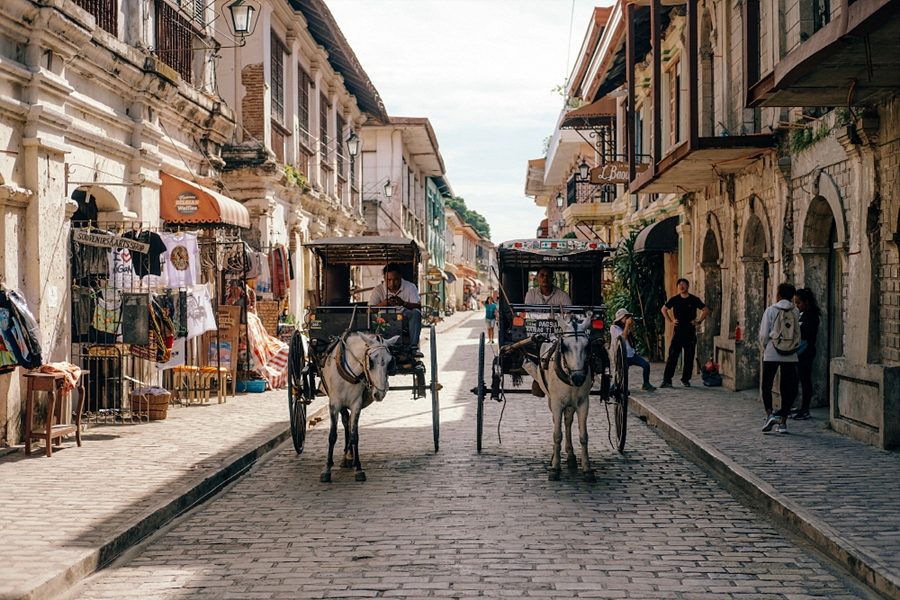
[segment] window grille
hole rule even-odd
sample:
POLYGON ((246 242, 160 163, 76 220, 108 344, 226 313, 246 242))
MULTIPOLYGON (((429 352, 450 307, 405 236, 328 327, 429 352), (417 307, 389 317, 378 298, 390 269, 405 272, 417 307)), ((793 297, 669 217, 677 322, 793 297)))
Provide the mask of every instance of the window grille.
POLYGON ((115 36, 118 36, 118 13, 116 4, 116 0, 74 0, 74 3, 85 10, 90 14, 95 17, 97 24, 100 28, 115 36))
POLYGON ((176 71, 187 83, 193 83, 193 41, 195 30, 191 23, 180 11, 164 0, 156 0, 156 53, 162 61, 176 71))
POLYGON ((337 171, 339 175, 344 176, 344 147, 343 145, 345 124, 342 116, 338 114, 336 117, 336 157, 337 171))
POLYGON ((272 88, 271 99, 271 103, 272 117, 274 121, 282 125, 284 124, 285 110, 284 68, 286 49, 283 43, 272 32, 271 39, 271 84, 272 88))
POLYGON ((309 114, 310 116, 310 94, 311 80, 308 74, 298 64, 298 115, 300 140, 308 146, 311 142, 309 133, 310 129, 309 114))
POLYGON ((323 165, 328 163, 328 145, 329 141, 328 132, 328 113, 330 109, 326 96, 320 93, 319 122, 320 152, 323 165))

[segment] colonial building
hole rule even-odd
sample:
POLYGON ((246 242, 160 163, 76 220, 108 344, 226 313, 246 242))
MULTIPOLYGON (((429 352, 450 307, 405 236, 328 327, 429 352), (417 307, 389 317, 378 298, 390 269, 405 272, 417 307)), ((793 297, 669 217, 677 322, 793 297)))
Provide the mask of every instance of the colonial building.
MULTIPOLYGON (((430 281, 437 283, 438 269, 442 270, 444 249, 442 219, 444 199, 452 196, 436 135, 427 118, 391 117, 383 124, 368 124, 362 128, 362 169, 364 185, 362 191, 363 208, 366 222, 365 235, 399 236, 416 240, 425 255, 426 261, 420 270, 420 280, 416 282, 420 292, 426 294, 425 302, 431 305, 433 298, 427 298, 428 292, 439 298, 444 294, 442 285, 432 285, 426 280, 430 269, 434 269, 430 281)), ((363 288, 370 287, 380 281, 383 275, 376 269, 363 269, 363 288)))
MULTIPOLYGON (((20 289, 40 326, 44 361, 70 360, 71 308, 69 266, 70 219, 77 210, 88 210, 96 220, 159 224, 164 175, 190 180, 193 189, 204 187, 220 190, 221 149, 231 138, 235 124, 234 114, 215 92, 214 67, 217 22, 213 7, 186 3, 183 9, 163 0, 136 3, 122 2, 4 0, 0 5, 0 199, 3 286, 20 289)), ((0 376, 0 443, 17 443, 21 435, 22 381, 18 370, 0 376)), ((234 219, 242 221, 240 211, 235 209, 234 219)))
MULTIPOLYGON (((760 348, 756 340, 760 318, 782 280, 812 289, 823 312, 814 377, 814 403, 830 406, 833 429, 885 448, 900 446, 900 317, 897 312, 900 265, 897 242, 900 211, 900 53, 896 52, 900 21, 899 3, 865 0, 777 5, 753 0, 739 5, 713 0, 690 0, 677 4, 616 2, 596 39, 587 40, 568 85, 570 99, 595 106, 602 102, 616 102, 615 148, 628 174, 616 193, 626 212, 614 224, 623 233, 630 228, 643 228, 635 242, 635 249, 665 253, 667 293, 672 295, 677 277, 691 279, 693 289, 713 310, 700 332, 698 354, 721 363, 726 385, 736 390, 759 385, 760 348), (739 326, 744 340, 734 339, 739 326)), ((595 168, 592 177, 606 164, 599 123, 593 123, 595 168)))
MULTIPOLYGON (((310 254, 300 249, 303 242, 323 237, 360 235, 367 229, 362 208, 363 195, 358 143, 347 143, 360 138, 362 124, 387 124, 388 117, 379 94, 358 61, 325 3, 320 0, 278 0, 261 4, 257 31, 243 46, 222 50, 218 68, 218 89, 227 103, 234 107, 239 126, 223 150, 225 169, 223 177, 232 193, 249 209, 252 223, 251 244, 263 250, 281 244, 291 252, 295 274, 289 298, 290 312, 301 318, 309 301, 307 294, 313 287, 310 254)), ((226 10, 227 1, 219 3, 220 10, 226 10)))

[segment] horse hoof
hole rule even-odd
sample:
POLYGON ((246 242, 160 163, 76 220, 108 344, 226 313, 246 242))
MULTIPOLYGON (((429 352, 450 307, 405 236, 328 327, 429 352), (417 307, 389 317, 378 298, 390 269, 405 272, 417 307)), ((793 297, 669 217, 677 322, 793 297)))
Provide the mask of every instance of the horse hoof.
POLYGON ((355 477, 356 481, 361 482, 363 482, 367 480, 366 476, 364 472, 360 471, 361 472, 357 472, 355 477))
POLYGON ((583 474, 583 478, 585 482, 591 483, 595 483, 597 480, 594 471, 585 471, 583 474))
POLYGON ((572 470, 577 469, 577 460, 574 456, 567 458, 567 467, 572 470))
POLYGON ((559 481, 560 479, 560 471, 558 470, 550 470, 548 476, 548 480, 551 481, 559 481))
POLYGON ((331 481, 331 474, 329 473, 322 473, 320 476, 320 482, 326 483, 330 483, 331 481))
POLYGON ((341 463, 341 468, 351 468, 355 465, 353 465, 353 461, 349 459, 344 459, 341 463))

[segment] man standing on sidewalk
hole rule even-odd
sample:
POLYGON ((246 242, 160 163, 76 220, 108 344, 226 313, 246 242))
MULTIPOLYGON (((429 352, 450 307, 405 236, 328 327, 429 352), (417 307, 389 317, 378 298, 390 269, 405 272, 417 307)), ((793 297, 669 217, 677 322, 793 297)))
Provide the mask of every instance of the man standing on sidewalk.
POLYGON ((690 387, 690 380, 694 370, 694 362, 696 343, 696 326, 704 321, 709 313, 709 308, 697 297, 689 293, 689 282, 683 278, 677 281, 678 294, 669 299, 661 310, 665 319, 674 324, 674 330, 673 337, 668 350, 668 356, 665 367, 663 380, 660 387, 671 387, 679 356, 683 351, 683 367, 681 381, 683 387, 690 387), (700 311, 699 319, 696 311, 700 311))
POLYGON ((792 301, 796 291, 794 286, 788 283, 781 283, 778 287, 775 304, 768 307, 764 313, 760 324, 759 341, 764 350, 762 374, 760 388, 766 414, 766 421, 762 431, 767 432, 775 428, 776 433, 787 433, 786 420, 798 392, 797 353, 801 339, 801 333, 799 325, 799 312, 792 301), (781 408, 776 414, 772 412, 773 404, 772 391, 775 375, 780 369, 780 380, 781 408))

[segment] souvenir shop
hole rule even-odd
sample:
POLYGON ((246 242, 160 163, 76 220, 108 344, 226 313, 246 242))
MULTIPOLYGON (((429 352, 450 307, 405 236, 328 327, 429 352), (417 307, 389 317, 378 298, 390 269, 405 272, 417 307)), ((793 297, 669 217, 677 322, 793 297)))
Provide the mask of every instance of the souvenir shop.
POLYGON ((91 210, 91 198, 86 193, 73 217, 70 248, 72 362, 91 373, 86 383, 84 419, 91 422, 132 422, 164 417, 168 402, 185 405, 226 400, 229 393, 282 388, 285 384, 288 347, 278 339, 279 318, 284 313, 292 276, 289 252, 279 246, 264 253, 251 248, 240 235, 250 227, 249 213, 242 204, 184 180, 161 173, 160 216, 165 226, 135 221, 101 222, 91 210), (152 396, 161 397, 163 402, 147 400, 152 396))

